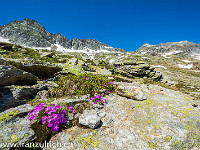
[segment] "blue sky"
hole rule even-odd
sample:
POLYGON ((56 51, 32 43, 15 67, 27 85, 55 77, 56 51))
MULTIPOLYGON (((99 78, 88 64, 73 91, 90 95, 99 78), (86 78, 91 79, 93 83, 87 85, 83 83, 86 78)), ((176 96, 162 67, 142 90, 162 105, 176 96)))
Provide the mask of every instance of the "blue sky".
POLYGON ((116 48, 122 48, 128 51, 133 51, 139 48, 143 43, 156 44, 170 42, 176 42, 186 40, 191 41, 196 43, 200 43, 200 8, 199 10, 200 0, 3 0, 1 2, 0 25, 2 26, 12 21, 27 18, 36 20, 50 32, 55 34, 60 33, 70 39, 76 38, 85 39, 96 39, 101 42, 112 46, 116 48))

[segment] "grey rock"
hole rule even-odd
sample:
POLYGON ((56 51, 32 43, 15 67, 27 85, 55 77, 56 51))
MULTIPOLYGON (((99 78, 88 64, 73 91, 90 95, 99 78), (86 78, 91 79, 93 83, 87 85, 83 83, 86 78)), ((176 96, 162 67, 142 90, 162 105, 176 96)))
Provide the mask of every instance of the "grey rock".
POLYGON ((100 123, 100 118, 97 114, 97 112, 93 109, 89 110, 88 109, 84 110, 83 114, 80 115, 79 120, 79 124, 81 124, 88 127, 93 129, 97 127, 100 123))
POLYGON ((48 81, 46 84, 47 86, 56 88, 59 87, 58 84, 54 83, 55 82, 48 81))
POLYGON ((91 108, 96 109, 100 109, 104 108, 105 105, 97 104, 95 104, 91 101, 89 101, 89 102, 91 106, 91 108))
POLYGON ((55 100, 51 103, 53 104, 64 103, 68 104, 77 103, 89 102, 88 101, 87 99, 69 99, 63 98, 59 98, 55 100))
POLYGON ((35 87, 37 89, 39 90, 37 91, 48 90, 49 88, 49 86, 47 84, 46 85, 44 81, 43 81, 40 83, 32 86, 35 87))
POLYGON ((30 73, 42 79, 44 79, 54 77, 54 73, 55 74, 63 69, 61 68, 52 66, 44 65, 34 64, 28 65, 24 65, 20 63, 16 63, 16 67, 20 69, 30 73))
MULTIPOLYGON (((0 116, 15 112, 16 113, 14 116, 8 115, 7 119, 4 120, 0 122, 0 126, 1 130, 0 135, 0 145, 3 143, 16 143, 16 144, 32 142, 36 139, 34 131, 30 128, 30 127, 33 122, 28 120, 26 116, 24 119, 24 117, 28 112, 33 110, 33 108, 31 105, 27 104, 26 105, 18 106, 19 107, 9 109, 4 112, 0 113, 0 116)), ((11 147, 7 147, 7 149, 11 149, 11 147)))
POLYGON ((46 81, 42 81, 42 82, 33 86, 35 88, 39 91, 51 89, 49 88, 56 88, 59 86, 55 83, 50 81, 44 82, 46 81))
POLYGON ((0 95, 1 93, 0 100, 0 112, 1 112, 12 107, 15 107, 19 105, 25 104, 29 99, 33 99, 38 91, 38 89, 34 88, 31 86, 10 86, 2 88, 1 89, 0 95))
POLYGON ((88 100, 90 98, 90 94, 87 94, 82 96, 79 98, 82 99, 88 100))
POLYGON ((3 59, 0 59, 0 64, 2 65, 6 65, 6 66, 10 65, 14 66, 19 69, 32 74, 42 79, 45 79, 54 77, 56 73, 57 73, 62 70, 62 67, 54 66, 50 64, 46 63, 41 65, 42 64, 36 64, 32 63, 26 64, 27 63, 22 64, 20 60, 14 59, 10 60, 5 58, 1 58, 3 59))
POLYGON ((25 99, 29 99, 33 98, 33 95, 37 93, 37 89, 36 89, 31 86, 13 86, 11 89, 11 91, 13 95, 14 98, 17 99, 22 99, 20 100, 25 99))
POLYGON ((49 94, 48 91, 44 90, 40 91, 39 91, 35 97, 35 98, 40 99, 48 99, 49 98, 49 94))
POLYGON ((145 95, 142 91, 138 91, 136 95, 135 94, 135 99, 138 100, 146 100, 147 98, 145 95))
MULTIPOLYGON (((147 64, 143 62, 127 61, 123 62, 116 62, 114 65, 114 72, 121 75, 125 77, 131 78, 140 77, 147 77, 157 81, 158 80, 159 82, 162 78, 162 73, 159 73, 161 72, 155 70, 155 69, 151 67, 147 64)), ((122 78, 121 80, 123 80, 122 78)))
POLYGON ((120 83, 117 90, 117 94, 121 96, 123 96, 131 99, 140 101, 144 100, 148 99, 147 98, 144 93, 141 87, 137 85, 136 85, 133 83, 120 83))
POLYGON ((81 114, 82 113, 78 113, 74 115, 74 118, 79 118, 81 114))
POLYGON ((17 85, 34 84, 38 79, 37 77, 29 73, 25 72, 23 72, 23 71, 13 67, 14 66, 10 66, 0 65, 0 86, 17 85))
POLYGON ((99 117, 103 118, 104 117, 106 116, 106 113, 104 112, 100 113, 98 113, 99 117))

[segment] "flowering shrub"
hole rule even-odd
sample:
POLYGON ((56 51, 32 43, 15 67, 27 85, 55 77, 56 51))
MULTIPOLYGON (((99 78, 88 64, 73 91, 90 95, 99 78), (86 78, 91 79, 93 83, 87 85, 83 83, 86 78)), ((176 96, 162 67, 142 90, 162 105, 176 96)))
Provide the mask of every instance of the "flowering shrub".
POLYGON ((110 82, 111 82, 108 78, 108 77, 96 74, 89 73, 85 73, 85 74, 76 75, 70 74, 64 75, 58 79, 59 80, 54 82, 60 86, 57 88, 53 88, 48 90, 50 95, 50 97, 63 97, 67 95, 70 97, 77 96, 79 96, 89 94, 93 97, 95 96, 95 93, 97 93, 100 91, 105 89, 106 88, 110 90, 110 91, 114 91, 115 89, 112 84, 107 84, 110 82))
POLYGON ((91 101, 93 101, 95 105, 96 104, 106 104, 106 99, 103 99, 103 94, 101 95, 96 95, 95 97, 91 97, 90 100, 91 101))
POLYGON ((47 123, 48 123, 48 127, 51 127, 51 130, 54 131, 58 131, 59 129, 59 125, 66 123, 66 113, 71 111, 73 114, 74 110, 72 106, 67 107, 70 109, 66 111, 65 109, 62 110, 60 106, 56 104, 53 105, 55 106, 49 106, 44 109, 44 103, 40 103, 33 111, 28 113, 27 115, 29 120, 36 120, 40 122, 41 121, 43 125, 47 123))
MULTIPOLYGON (((106 99, 103 99, 103 97, 104 93, 101 94, 102 95, 96 95, 95 97, 91 97, 90 100, 91 101, 93 101, 95 105, 96 104, 106 104, 106 99)), ((108 86, 109 89, 110 89, 110 85, 113 85, 114 87, 114 81, 112 81, 108 83, 106 84, 108 85, 104 84, 104 87, 108 86)), ((113 91, 113 87, 111 87, 111 90, 107 90, 105 93, 108 94, 112 93, 111 92, 112 89, 113 91)), ((116 84, 115 87, 116 88, 117 88, 116 84)))

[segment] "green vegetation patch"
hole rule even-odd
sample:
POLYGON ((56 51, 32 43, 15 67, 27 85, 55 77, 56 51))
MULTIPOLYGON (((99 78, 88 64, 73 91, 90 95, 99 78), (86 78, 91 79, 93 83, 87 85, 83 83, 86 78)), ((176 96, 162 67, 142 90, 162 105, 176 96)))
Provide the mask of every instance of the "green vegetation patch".
POLYGON ((76 75, 70 74, 63 76, 57 81, 56 82, 59 86, 58 88, 54 88, 49 90, 50 96, 53 97, 63 97, 76 95, 81 96, 81 95, 90 94, 90 96, 94 96, 96 92, 97 93, 101 93, 102 90, 107 89, 111 92, 115 90, 115 86, 114 88, 113 84, 107 84, 111 82, 108 78, 108 77, 96 74, 88 73, 85 74, 80 74, 76 75))

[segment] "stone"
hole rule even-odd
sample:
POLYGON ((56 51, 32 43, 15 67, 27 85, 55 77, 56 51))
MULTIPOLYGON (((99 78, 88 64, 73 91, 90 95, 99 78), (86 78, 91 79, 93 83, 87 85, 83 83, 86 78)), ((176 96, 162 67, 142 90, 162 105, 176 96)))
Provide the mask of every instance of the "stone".
POLYGON ((98 113, 99 117, 102 118, 106 116, 106 113, 104 112, 100 113, 98 113))
POLYGON ((30 73, 36 76, 41 79, 51 78, 55 76, 55 74, 62 70, 62 68, 56 66, 40 65, 38 64, 24 65, 20 63, 16 63, 16 67, 20 69, 30 73))
MULTIPOLYGON (((13 108, 9 109, 1 113, 0 114, 0 126, 1 130, 0 135, 0 145, 3 143, 16 143, 16 144, 33 142, 34 141, 36 137, 34 132, 31 128, 31 123, 32 125, 33 121, 28 120, 26 116, 28 112, 33 110, 33 108, 30 104, 26 104, 13 108)), ((11 149, 11 147, 7 147, 7 149, 11 149)))
POLYGON ((48 81, 49 82, 45 83, 48 87, 54 88, 58 88, 59 87, 58 84, 54 83, 56 82, 48 81))
POLYGON ((137 86, 132 83, 126 83, 122 84, 119 84, 118 88, 117 89, 117 93, 118 95, 126 97, 131 99, 140 101, 144 100, 148 99, 147 98, 144 93, 141 87, 137 86))
POLYGON ((35 76, 29 73, 25 72, 23 72, 23 71, 13 67, 14 66, 10 66, 0 65, 0 86, 17 85, 23 85, 28 84, 28 85, 33 84, 39 79, 35 76))
POLYGON ((16 107, 16 106, 24 104, 30 99, 34 98, 34 95, 39 91, 31 86, 9 86, 11 87, 7 87, 1 88, 1 92, 0 92, 2 96, 0 98, 0 112, 1 112, 12 107, 16 107))
POLYGON ((9 60, 11 59, 2 58, 1 60, 0 58, 0 64, 3 65, 7 65, 5 66, 11 65, 19 69, 32 74, 36 76, 41 79, 45 79, 54 77, 56 73, 62 70, 62 67, 57 66, 49 63, 48 62, 43 64, 35 64, 32 62, 31 61, 27 63, 25 59, 24 60, 18 59, 13 59, 9 60))
MULTIPOLYGON (((161 73, 158 71, 157 71, 148 64, 143 62, 127 61, 123 62, 118 62, 114 64, 114 69, 113 71, 118 74, 122 75, 122 76, 130 78, 141 77, 146 77, 154 79, 152 80, 156 80, 158 81, 162 79, 162 73, 161 73)), ((118 80, 120 80, 119 76, 118 78, 117 76, 118 80)))
POLYGON ((88 94, 81 96, 80 99, 87 100, 90 98, 90 94, 88 94))
POLYGON ((35 96, 32 96, 38 92, 38 91, 37 89, 32 87, 33 86, 12 86, 11 91, 13 95, 14 98, 17 99, 21 100, 24 99, 31 99, 35 96))
POLYGON ((53 101, 52 100, 52 104, 65 103, 66 104, 79 103, 88 102, 88 99, 73 99, 63 98, 59 98, 57 99, 53 101))
POLYGON ((97 74, 100 74, 106 76, 111 76, 112 74, 112 72, 104 68, 103 69, 98 67, 98 66, 89 65, 85 64, 83 67, 84 70, 87 71, 97 74))
POLYGON ((89 101, 91 108, 96 109, 100 109, 104 108, 105 105, 98 104, 94 104, 94 102, 90 101, 89 101))
POLYGON ((40 91, 39 91, 35 97, 35 98, 40 99, 48 99, 49 98, 49 94, 48 91, 44 90, 40 91))
POLYGON ((79 124, 86 126, 93 129, 97 127, 100 123, 100 118, 97 114, 97 112, 93 109, 89 110, 87 109, 82 112, 84 113, 80 115, 79 120, 79 124))

